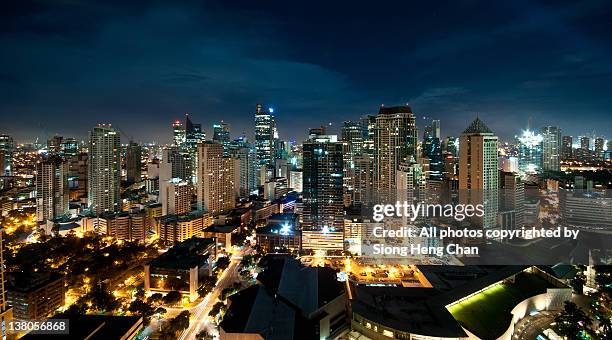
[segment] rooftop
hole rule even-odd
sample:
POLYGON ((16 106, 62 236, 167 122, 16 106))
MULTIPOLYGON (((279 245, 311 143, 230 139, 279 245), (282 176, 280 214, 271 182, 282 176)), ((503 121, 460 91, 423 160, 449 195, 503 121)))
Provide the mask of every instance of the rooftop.
POLYGON ((150 262, 151 267, 161 268, 184 269, 188 269, 204 264, 209 257, 209 255, 206 251, 210 245, 214 245, 214 238, 205 238, 193 237, 174 246, 158 257, 150 262))
POLYGON ((493 132, 477 117, 463 133, 464 134, 493 134, 493 132))
POLYGON ((389 107, 381 106, 379 110, 379 115, 386 114, 391 114, 408 113, 412 113, 412 108, 408 105, 405 105, 401 106, 397 106, 389 107))
POLYGON ((77 340, 86 339, 125 339, 133 337, 138 330, 142 328, 142 317, 136 316, 116 316, 94 315, 69 316, 69 330, 70 334, 54 335, 25 335, 22 339, 38 339, 42 338, 47 339, 77 340))

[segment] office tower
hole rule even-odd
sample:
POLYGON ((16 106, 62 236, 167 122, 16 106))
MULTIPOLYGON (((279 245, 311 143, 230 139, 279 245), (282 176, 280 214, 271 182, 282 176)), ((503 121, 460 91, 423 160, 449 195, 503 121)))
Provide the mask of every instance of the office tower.
POLYGON ((90 209, 94 214, 99 215, 105 212, 115 212, 119 211, 121 207, 120 202, 120 135, 111 125, 103 124, 99 124, 91 130, 89 144, 88 177, 88 204, 90 209))
POLYGON ((410 107, 406 106, 388 107, 381 106, 376 119, 374 134, 374 190, 379 196, 377 201, 384 202, 393 202, 396 187, 395 183, 396 177, 396 170, 400 163, 407 161, 410 156, 416 156, 417 136, 415 117, 410 107))
POLYGON ((180 148, 184 146, 186 141, 186 132, 184 127, 182 123, 178 120, 177 120, 172 124, 173 134, 173 146, 180 148))
POLYGON ((562 160, 566 160, 573 159, 573 145, 572 147, 573 140, 572 136, 563 136, 562 139, 562 160))
POLYGON ((36 164, 36 207, 37 221, 40 223, 67 214, 69 210, 68 164, 59 155, 57 155, 49 155, 36 164))
POLYGON ((189 114, 185 114, 185 131, 186 139, 185 144, 182 152, 186 153, 186 158, 189 162, 188 169, 190 172, 189 176, 190 176, 189 180, 193 183, 197 182, 197 169, 198 159, 197 160, 198 151, 197 150, 198 144, 204 142, 206 137, 205 132, 201 128, 201 124, 196 124, 191 121, 189 114))
POLYGON ((230 132, 230 128, 229 124, 222 122, 213 124, 213 141, 222 144, 224 147, 224 156, 229 156, 230 132))
POLYGON ((191 210, 191 202, 192 192, 189 182, 176 178, 172 178, 162 182, 160 182, 160 192, 159 197, 162 204, 162 216, 175 214, 179 215, 187 213, 191 210))
POLYGON ((483 205, 484 213, 482 217, 476 217, 472 219, 472 225, 476 227, 485 229, 494 228, 496 225, 498 206, 498 158, 497 153, 498 137, 477 117, 466 130, 460 135, 459 151, 460 155, 459 160, 459 198, 461 204, 483 205))
POLYGON ((261 167, 271 167, 274 154, 274 140, 276 128, 273 113, 273 109, 263 110, 261 104, 256 104, 255 121, 255 146, 257 154, 258 164, 261 167))
POLYGON ((73 138, 67 138, 62 141, 60 148, 60 151, 63 156, 67 158, 69 158, 75 156, 79 153, 79 144, 77 140, 73 138))
POLYGON ((341 135, 342 141, 347 144, 347 149, 350 161, 357 155, 363 153, 364 136, 367 136, 367 127, 364 128, 362 121, 345 121, 342 126, 341 135))
POLYGON ((257 190, 257 157, 256 150, 246 142, 235 141, 230 145, 230 149, 229 151, 230 155, 234 161, 235 183, 238 195, 242 197, 248 197, 253 191, 257 190))
POLYGON ((440 128, 440 120, 432 120, 432 125, 431 123, 433 139, 434 138, 436 138, 439 140, 441 139, 440 128))
POLYGON ((560 128, 552 126, 546 126, 541 129, 542 141, 542 170, 547 171, 553 171, 557 172, 560 171, 560 163, 561 141, 561 132, 560 128))
POLYGON ((535 174, 542 171, 542 150, 543 136, 534 132, 529 130, 524 130, 521 135, 517 137, 519 152, 519 172, 522 174, 535 174))
POLYGON ((374 135, 376 124, 376 115, 366 115, 361 119, 361 123, 363 128, 363 147, 362 145, 363 152, 372 156, 374 155, 374 135))
POLYGON ((189 150, 196 150, 199 142, 203 142, 206 137, 205 132, 201 128, 201 124, 196 124, 191 121, 189 114, 185 114, 185 147, 189 150))
POLYGON ((441 180, 443 176, 444 166, 444 161, 442 155, 441 145, 439 137, 436 137, 436 134, 439 134, 440 124, 439 120, 433 120, 431 125, 425 127, 422 146, 422 156, 427 159, 428 159, 430 168, 427 176, 433 179, 441 180))
POLYGON ((8 135, 4 134, 0 134, 0 176, 4 175, 9 176, 12 174, 12 154, 15 147, 14 143, 13 138, 8 135))
POLYGON ((604 144, 605 142, 603 138, 599 137, 595 139, 594 145, 594 149, 596 157, 600 159, 603 159, 604 144))
POLYGON ((303 227, 307 229, 320 230, 324 227, 340 229, 343 225, 344 208, 343 203, 343 164, 342 143, 337 142, 337 136, 320 135, 303 143, 304 162, 303 173, 303 227))
POLYGON ((59 153, 61 149, 61 145, 63 141, 63 137, 58 135, 55 135, 47 141, 47 151, 51 153, 59 153))
POLYGON ((453 157, 457 158, 459 155, 458 150, 459 152, 459 139, 455 137, 450 136, 445 138, 442 147, 443 152, 447 152, 451 154, 453 157))
POLYGON ((68 178, 69 176, 70 199, 73 200, 79 200, 82 198, 86 198, 88 194, 88 161, 89 155, 85 152, 78 152, 77 154, 68 158, 69 169, 68 178))
POLYGON ((142 154, 142 147, 136 143, 130 141, 127 147, 126 160, 126 180, 129 186, 129 184, 140 182, 142 175, 142 160, 141 162, 142 154))
POLYGON ((579 138, 580 144, 580 148, 584 150, 590 150, 590 138, 586 136, 583 136, 579 138))
MULTIPOLYGON (((397 196, 397 201, 416 205, 420 203, 425 203, 427 191, 427 176, 422 164, 416 163, 414 159, 408 161, 400 164, 396 173, 397 196)), ((418 217, 423 217, 422 215, 417 217, 416 222, 424 220, 418 217)), ((407 223, 407 216, 403 216, 404 223, 407 223)))
POLYGON ((508 213, 506 220, 500 223, 504 229, 520 229, 524 224, 524 215, 525 209, 524 205, 525 201, 525 193, 524 184, 521 180, 520 176, 515 173, 501 171, 499 180, 500 184, 500 195, 499 208, 500 214, 508 213))
POLYGON ((198 147, 198 164, 197 197, 198 209, 209 213, 212 215, 216 215, 234 208, 235 204, 234 171, 234 163, 231 158, 223 156, 223 145, 212 142, 203 142, 198 147))

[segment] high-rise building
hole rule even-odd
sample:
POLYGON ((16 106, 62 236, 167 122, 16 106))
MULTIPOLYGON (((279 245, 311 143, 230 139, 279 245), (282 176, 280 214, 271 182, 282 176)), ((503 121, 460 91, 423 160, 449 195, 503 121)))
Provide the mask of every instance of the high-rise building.
POLYGON ((257 154, 254 146, 250 144, 245 136, 240 136, 229 143, 229 156, 233 158, 235 165, 234 169, 235 177, 235 186, 237 194, 243 197, 248 196, 257 189, 258 185, 257 177, 258 171, 258 165, 257 154))
POLYGON ((412 156, 416 156, 417 138, 417 133, 415 117, 409 105, 404 106, 390 107, 381 106, 378 114, 376 117, 376 124, 374 130, 374 190, 379 195, 378 200, 382 202, 393 202, 396 188, 396 171, 400 163, 405 162, 412 156))
POLYGON ((366 115, 361 119, 361 123, 363 127, 363 152, 372 156, 374 155, 374 138, 376 123, 376 115, 366 115))
POLYGON ((520 176, 514 173, 501 171, 500 174, 500 195, 499 208, 500 214, 507 213, 511 213, 509 214, 505 215, 511 217, 506 219, 506 223, 501 223, 503 229, 519 229, 524 225, 525 195, 524 183, 521 180, 520 176))
POLYGON ((191 210, 191 201, 192 191, 189 182, 177 178, 173 178, 166 181, 160 182, 160 192, 159 197, 162 204, 162 215, 179 215, 187 213, 191 210))
POLYGON ((204 141, 206 137, 205 133, 202 129, 200 124, 196 124, 191 121, 189 114, 185 114, 185 146, 188 150, 192 151, 197 149, 198 143, 204 141))
POLYGON ((222 144, 224 148, 224 156, 229 156, 230 132, 230 128, 229 124, 225 123, 226 122, 220 121, 222 122, 213 124, 213 141, 222 144))
POLYGON ((354 188, 354 182, 356 174, 355 163, 355 158, 363 153, 363 148, 364 136, 368 132, 364 133, 364 127, 361 121, 345 121, 342 127, 341 134, 344 151, 344 155, 343 164, 344 168, 343 172, 344 178, 344 186, 345 194, 350 196, 352 201, 354 188))
POLYGON ((594 145, 594 149, 596 157, 600 159, 604 159, 603 155, 604 149, 604 144, 605 142, 603 138, 599 137, 595 139, 594 145))
POLYGON ((432 125, 431 123, 432 131, 432 136, 433 138, 437 138, 439 140, 441 139, 440 128, 440 120, 432 120, 432 125))
POLYGON ((59 155, 50 155, 36 164, 36 205, 37 221, 40 223, 67 214, 69 209, 68 165, 59 155))
POLYGON ((343 227, 344 210, 343 197, 343 156, 342 143, 338 142, 335 135, 321 135, 307 141, 303 145, 304 162, 303 173, 303 228, 323 232, 339 230, 343 227))
POLYGON ((353 162, 352 183, 352 201, 355 205, 364 207, 373 205, 373 175, 374 171, 373 166, 373 159, 372 155, 365 153, 354 156, 353 162))
POLYGON ((127 147, 126 158, 126 180, 128 184, 140 182, 142 175, 142 147, 138 144, 130 141, 127 147))
POLYGON ((1 339, 10 339, 10 333, 8 333, 9 327, 9 323, 13 318, 13 311, 11 307, 7 304, 6 287, 5 267, 3 251, 4 247, 2 234, 5 234, 0 226, 0 333, 1 339))
POLYGON ((579 138, 580 144, 580 148, 586 150, 590 150, 590 138, 586 136, 582 136, 579 138))
POLYGON ((573 140, 572 136, 563 136, 562 139, 562 149, 561 151, 562 159, 565 160, 573 159, 573 145, 572 147, 573 140))
MULTIPOLYGON (((427 177, 422 165, 423 164, 416 163, 414 159, 407 162, 400 164, 396 173, 397 196, 397 201, 415 205, 421 203, 426 203, 427 185, 427 177)), ((407 216, 403 216, 405 224, 407 216)), ((417 221, 421 221, 422 219, 417 218, 417 221)))
POLYGON ((235 207, 234 168, 234 162, 232 158, 223 156, 223 145, 212 142, 203 142, 198 147, 198 163, 197 198, 198 208, 213 215, 217 215, 235 207))
POLYGON ((47 141, 47 151, 51 153, 59 153, 61 150, 61 145, 63 141, 63 136, 55 135, 47 141))
POLYGON ((173 146, 178 147, 180 148, 184 146, 186 141, 186 132, 184 127, 180 120, 176 120, 172 125, 173 133, 173 146))
POLYGON ((276 128, 273 113, 273 109, 264 110, 261 104, 256 104, 255 121, 255 146, 257 154, 258 164, 260 166, 271 167, 273 163, 274 149, 274 140, 276 128))
POLYGON ((116 212, 120 210, 120 178, 121 174, 120 167, 120 135, 111 125, 103 124, 99 124, 91 130, 89 144, 88 177, 88 204, 90 209, 94 214, 99 215, 105 212, 116 212))
POLYGON ((162 159, 160 164, 159 175, 161 181, 168 180, 172 178, 179 178, 183 180, 189 181, 191 173, 191 166, 189 154, 180 152, 177 147, 169 147, 162 150, 162 159))
POLYGON ((524 130, 520 136, 517 136, 519 152, 519 170, 521 174, 534 174, 542 171, 542 153, 543 136, 534 132, 529 130, 524 130))
POLYGON ((60 151, 63 156, 67 158, 75 156, 79 153, 79 143, 76 139, 72 138, 65 138, 62 142, 60 147, 60 151))
POLYGON ((431 125, 425 127, 425 128, 422 146, 422 156, 429 161, 429 168, 428 177, 438 180, 442 180, 444 169, 444 161, 441 148, 440 138, 435 135, 439 134, 440 124, 440 120, 433 120, 431 125))
POLYGON ((0 134, 0 176, 5 175, 10 176, 12 173, 12 154, 15 147, 14 143, 13 138, 8 135, 4 134, 0 134))
POLYGON ((472 225, 479 228, 487 229, 496 227, 497 214, 498 210, 498 158, 497 153, 498 137, 477 117, 466 130, 461 134, 459 150, 460 154, 459 161, 459 195, 460 203, 473 205, 482 204, 484 209, 484 213, 482 217, 476 217, 472 219, 472 225))
POLYGON ((560 171, 561 137, 561 129, 557 127, 551 126, 546 126, 541 129, 542 141, 542 170, 547 171, 553 171, 557 172, 560 171))

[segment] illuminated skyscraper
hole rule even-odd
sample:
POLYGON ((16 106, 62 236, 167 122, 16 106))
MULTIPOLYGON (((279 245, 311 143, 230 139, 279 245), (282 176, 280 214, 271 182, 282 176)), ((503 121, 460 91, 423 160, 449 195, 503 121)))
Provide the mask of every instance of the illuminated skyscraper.
POLYGON ((198 209, 211 214, 216 215, 234 208, 235 204, 234 171, 234 159, 223 156, 223 145, 212 142, 199 143, 198 150, 198 163, 197 197, 198 209))
POLYGON ((206 137, 205 132, 201 128, 201 124, 196 124, 191 121, 189 114, 185 114, 185 146, 189 151, 193 151, 197 149, 198 143, 204 141, 206 137))
POLYGON ((487 229, 496 227, 498 207, 498 158, 497 154, 498 138, 478 117, 472 123, 460 136, 459 149, 459 193, 460 203, 473 205, 482 204, 484 207, 484 213, 482 217, 474 217, 471 225, 481 228, 487 229))
POLYGON ((603 159, 604 144, 605 142, 603 138, 599 137, 597 139, 596 137, 594 144, 594 148, 595 154, 597 158, 603 159))
POLYGON ((142 159, 141 161, 142 153, 142 147, 138 144, 130 141, 127 147, 126 158, 126 180, 128 184, 140 182, 142 174, 142 159))
POLYGON ((12 154, 14 150, 15 145, 14 144, 13 138, 8 135, 2 134, 0 136, 0 175, 5 175, 10 176, 12 173, 12 154))
POLYGON ((562 139, 562 151, 561 149, 562 160, 568 160, 573 158, 573 145, 572 147, 573 140, 572 136, 563 136, 562 139))
POLYGON ((118 132, 108 124, 99 124, 90 131, 88 170, 88 202, 90 210, 97 215, 107 212, 116 212, 120 210, 120 137, 118 132))
POLYGON ((439 140, 441 139, 440 128, 440 120, 432 120, 432 125, 431 123, 432 131, 432 136, 433 138, 437 138, 439 140))
POLYGON ((178 148, 183 147, 186 141, 186 132, 184 127, 182 123, 178 120, 177 120, 172 124, 173 134, 173 146, 180 147, 178 148))
POLYGON ((417 143, 417 132, 415 118, 409 105, 404 106, 390 107, 381 106, 378 114, 376 117, 376 124, 374 130, 374 190, 381 202, 391 202, 395 200, 394 197, 396 189, 396 171, 400 163, 407 161, 410 156, 415 156, 417 143))
POLYGON ((580 142, 580 148, 586 150, 590 150, 590 138, 586 136, 583 136, 579 138, 580 142))
POLYGON ((336 228, 342 228, 344 211, 343 200, 343 156, 342 143, 338 142, 336 135, 321 135, 307 141, 303 145, 303 157, 304 161, 303 170, 303 228, 309 229, 323 230, 323 227, 336 228))
POLYGON ((59 155, 51 155, 36 163, 36 207, 37 221, 41 223, 69 213, 68 164, 59 155))
POLYGON ((444 161, 441 148, 441 143, 440 138, 435 136, 439 135, 440 125, 440 120, 433 120, 431 125, 425 127, 422 146, 422 156, 429 160, 429 166, 428 177, 441 180, 443 176, 444 168, 444 161))
POLYGON ((524 130, 520 136, 517 136, 519 157, 519 172, 522 174, 535 174, 542 171, 542 157, 543 153, 542 150, 543 136, 534 132, 529 130, 524 130))
POLYGON ((560 171, 561 137, 561 132, 560 128, 552 126, 546 126, 541 129, 541 134, 543 139, 542 144, 542 169, 545 171, 553 171, 557 172, 560 171))
POLYGON ((273 164, 275 132, 276 131, 275 122, 273 114, 273 109, 264 110, 261 104, 256 104, 255 121, 255 146, 257 154, 258 164, 260 166, 271 167, 273 164))
POLYGON ((222 144, 224 148, 224 156, 229 156, 230 132, 230 128, 229 124, 222 122, 213 124, 213 141, 222 144))

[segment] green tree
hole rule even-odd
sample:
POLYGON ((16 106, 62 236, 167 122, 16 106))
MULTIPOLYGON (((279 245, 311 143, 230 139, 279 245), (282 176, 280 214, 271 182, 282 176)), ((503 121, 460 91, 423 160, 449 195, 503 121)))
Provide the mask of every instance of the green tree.
POLYGON ((579 308, 576 304, 570 301, 565 301, 564 309, 560 314, 555 317, 556 326, 556 330, 559 335, 564 336, 571 340, 576 339, 580 339, 581 332, 592 333, 590 328, 592 321, 583 310, 579 308))
POLYGON ((216 264, 216 268, 223 270, 227 268, 228 267, 230 263, 230 259, 227 257, 221 257, 217 260, 216 264))
POLYGON ((220 313, 225 307, 225 304, 222 302, 216 302, 218 303, 214 304, 209 313, 209 316, 216 317, 216 315, 220 313))
POLYGON ((164 296, 162 300, 164 304, 171 305, 177 304, 177 303, 181 301, 181 297, 182 297, 181 293, 177 291, 170 291, 164 296))
POLYGON ((161 303, 163 299, 163 295, 160 293, 154 293, 148 298, 148 302, 152 303, 153 304, 157 304, 161 303))
POLYGON ((128 309, 131 313, 142 316, 143 318, 143 322, 145 326, 149 324, 151 316, 155 313, 155 309, 151 304, 139 299, 135 299, 130 305, 128 309))

